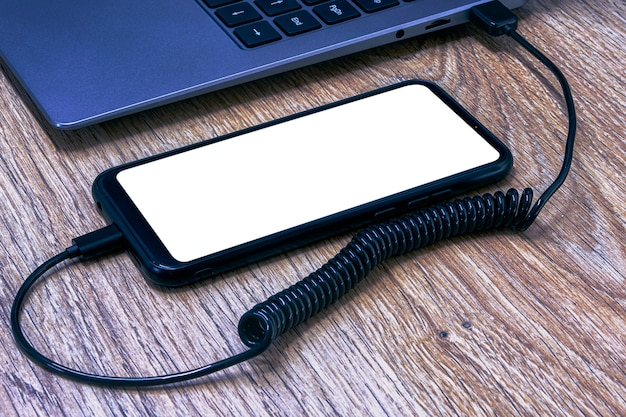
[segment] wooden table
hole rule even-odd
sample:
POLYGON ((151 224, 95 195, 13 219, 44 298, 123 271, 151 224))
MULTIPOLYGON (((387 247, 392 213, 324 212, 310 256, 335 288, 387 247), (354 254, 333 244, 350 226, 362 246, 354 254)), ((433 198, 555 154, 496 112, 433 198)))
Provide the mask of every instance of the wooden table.
MULTIPOLYGON (((68 415, 187 416, 191 415, 284 416, 317 415, 603 415, 626 415, 626 234, 625 81, 626 8, 623 0, 533 0, 520 11, 520 33, 557 61, 573 86, 579 117, 578 141, 571 175, 531 228, 524 233, 494 232, 450 240, 385 263, 338 303, 278 339, 266 353, 247 363, 193 383, 153 389, 112 389, 80 384, 46 372, 30 362, 15 346, 9 328, 10 305, 21 282, 38 264, 68 246, 72 238, 105 225, 91 199, 90 188, 95 175, 111 166, 217 136, 412 77, 438 82, 508 144, 514 153, 515 167, 506 180, 478 192, 530 186, 541 192, 552 180, 560 164, 566 127, 562 96, 551 75, 509 38, 491 38, 469 25, 388 46, 76 131, 58 131, 47 127, 5 67, 0 71, 0 132, 1 342, 0 415, 68 415)), ((64 265, 34 289, 24 312, 24 327, 34 344, 57 361, 88 371, 122 375, 151 375, 196 367, 242 350, 235 328, 239 317, 253 305, 307 275, 338 251, 351 237, 345 234, 184 288, 164 289, 148 285, 125 253, 92 262, 64 265)))

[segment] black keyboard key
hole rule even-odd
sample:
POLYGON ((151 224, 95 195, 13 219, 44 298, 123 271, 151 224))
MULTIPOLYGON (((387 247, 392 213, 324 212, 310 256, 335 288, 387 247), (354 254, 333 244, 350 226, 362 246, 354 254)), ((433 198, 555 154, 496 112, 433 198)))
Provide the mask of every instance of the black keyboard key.
POLYGON ((288 35, 291 36, 303 33, 320 28, 322 25, 308 12, 304 10, 301 10, 296 12, 278 17, 274 20, 275 24, 288 35))
POLYGON ((249 4, 245 2, 240 3, 220 8, 215 13, 227 26, 232 27, 240 25, 262 19, 262 16, 249 4))
POLYGON ((355 3, 363 10, 367 13, 371 13, 390 7, 395 6, 399 4, 397 0, 354 0, 355 3))
POLYGON ((318 16, 328 24, 334 24, 360 16, 360 13, 352 6, 344 0, 337 0, 316 6, 312 9, 318 16))
POLYGON ((204 4, 206 4, 208 7, 215 8, 223 6, 227 4, 233 3, 239 0, 203 0, 204 4))
POLYGON ((302 0, 304 4, 309 5, 309 6, 321 3, 328 0, 302 0))
POLYGON ((297 0, 255 0, 255 2, 262 11, 269 16, 273 16, 300 9, 301 7, 297 0))
POLYGON ((266 21, 260 21, 236 28, 234 31, 235 35, 243 42, 245 46, 252 48, 258 46, 281 39, 281 35, 266 21))

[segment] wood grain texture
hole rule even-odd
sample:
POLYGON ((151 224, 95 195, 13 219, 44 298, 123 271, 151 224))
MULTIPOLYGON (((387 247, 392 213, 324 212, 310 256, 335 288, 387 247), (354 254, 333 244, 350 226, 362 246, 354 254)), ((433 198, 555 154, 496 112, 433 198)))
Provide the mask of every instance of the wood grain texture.
MULTIPOLYGON (((578 142, 571 176, 526 233, 497 232, 447 241, 385 263, 337 304, 278 339, 268 351, 254 360, 194 383, 143 390, 102 388, 79 384, 47 373, 31 363, 15 347, 9 329, 11 300, 25 276, 44 260, 66 247, 72 238, 105 225, 89 196, 94 176, 108 167, 216 136, 410 78, 422 78, 438 82, 511 147, 516 165, 505 181, 481 191, 531 186, 542 191, 550 182, 560 163, 566 122, 561 95, 551 76, 509 38, 489 38, 469 25, 379 48, 76 131, 64 132, 47 128, 5 66, 0 73, 0 306, 2 318, 1 344, 0 416, 181 416, 204 415, 273 416, 328 415, 449 416, 626 415, 626 196, 625 80, 626 8, 622 0, 532 0, 520 12, 520 33, 557 61, 572 84, 579 116, 578 142)), ((89 371, 123 375, 157 374, 196 367, 243 349, 236 333, 237 318, 253 305, 303 277, 330 258, 350 237, 342 235, 181 289, 162 289, 148 285, 125 254, 59 268, 33 291, 24 314, 24 328, 36 346, 60 362, 89 371)))

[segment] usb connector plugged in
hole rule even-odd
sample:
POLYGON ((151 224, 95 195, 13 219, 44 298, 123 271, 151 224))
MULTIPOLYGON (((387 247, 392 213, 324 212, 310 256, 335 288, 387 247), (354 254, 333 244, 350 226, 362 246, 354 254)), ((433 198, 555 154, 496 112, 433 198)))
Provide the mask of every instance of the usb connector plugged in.
POLYGON ((470 8, 470 20, 489 34, 493 36, 499 36, 505 34, 509 34, 517 29, 517 16, 499 1, 493 1, 470 8))

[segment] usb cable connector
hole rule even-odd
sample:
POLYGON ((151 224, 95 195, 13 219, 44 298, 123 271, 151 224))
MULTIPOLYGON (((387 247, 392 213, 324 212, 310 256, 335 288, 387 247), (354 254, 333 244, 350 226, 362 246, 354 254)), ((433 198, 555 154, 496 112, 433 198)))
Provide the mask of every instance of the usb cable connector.
POLYGON ((499 1, 493 1, 470 8, 470 20, 489 34, 493 36, 498 36, 506 34, 510 34, 517 29, 517 16, 499 1))

